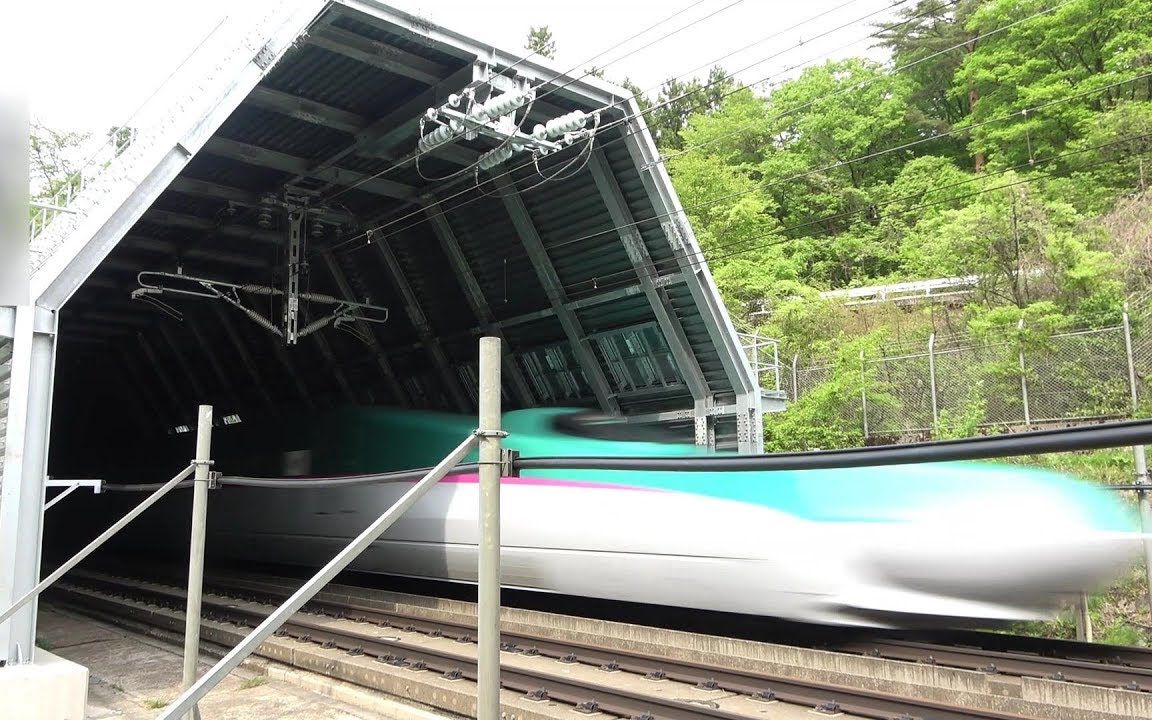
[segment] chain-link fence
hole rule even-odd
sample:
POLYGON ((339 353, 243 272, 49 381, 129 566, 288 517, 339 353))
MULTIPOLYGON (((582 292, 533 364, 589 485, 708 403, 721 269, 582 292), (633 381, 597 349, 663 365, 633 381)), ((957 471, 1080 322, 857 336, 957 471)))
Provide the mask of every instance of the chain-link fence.
MULTIPOLYGON (((862 354, 858 365, 862 387, 854 413, 862 421, 864 437, 937 434, 946 428, 1025 428, 1040 425, 1130 417, 1136 409, 1135 400, 1146 397, 1146 385, 1152 375, 1152 295, 1132 299, 1120 325, 1037 337, 1022 322, 1014 335, 987 340, 967 335, 931 336, 922 342, 890 347, 875 355, 862 354)), ((853 372, 828 361, 802 362, 797 355, 780 363, 779 386, 793 402, 832 379, 835 372, 853 372)))

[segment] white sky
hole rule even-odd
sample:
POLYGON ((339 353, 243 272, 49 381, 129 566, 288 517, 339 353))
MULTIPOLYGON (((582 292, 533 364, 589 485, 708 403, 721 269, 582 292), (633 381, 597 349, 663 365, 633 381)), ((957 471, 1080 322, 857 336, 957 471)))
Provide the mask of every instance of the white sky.
MULTIPOLYGON (((592 63, 604 65, 677 28, 691 26, 605 68, 609 80, 629 76, 644 89, 694 69, 747 44, 781 33, 723 62, 730 71, 781 53, 737 75, 745 83, 783 71, 797 63, 864 54, 880 59, 884 56, 867 35, 875 30, 873 23, 892 21, 898 8, 913 4, 908 0, 704 0, 677 0, 667 3, 615 0, 585 0, 565 3, 518 0, 437 0, 392 0, 391 5, 420 15, 463 34, 511 52, 521 51, 529 25, 549 25, 557 42, 557 64, 561 70, 587 66, 586 60, 681 9, 691 9, 592 63), (831 12, 794 30, 780 32, 826 11, 831 12), (813 41, 814 37, 846 24, 850 26, 813 41)), ((29 6, 29 28, 50 28, 50 43, 37 43, 28 87, 33 117, 52 127, 100 132, 124 121, 228 13, 247 12, 266 0, 64 0, 44 1, 29 6)))

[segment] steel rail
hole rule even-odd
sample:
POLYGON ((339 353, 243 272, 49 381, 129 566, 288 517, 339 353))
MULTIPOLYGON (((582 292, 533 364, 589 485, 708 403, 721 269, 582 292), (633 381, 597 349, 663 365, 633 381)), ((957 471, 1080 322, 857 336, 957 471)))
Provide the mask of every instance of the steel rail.
MULTIPOLYGON (((837 641, 797 642, 797 646, 984 672, 998 675, 1056 679, 1073 683, 1148 692, 1152 692, 1152 649, 1111 647, 1073 641, 1051 641, 1028 637, 959 631, 955 644, 949 644, 889 638, 842 642, 837 641), (1001 643, 997 650, 972 646, 988 640, 1001 643), (1017 639, 1018 648, 1013 650, 1001 638, 1017 639), (1056 656, 1054 646, 1071 656, 1056 656)), ((305 606, 304 611, 433 635, 475 640, 475 625, 447 620, 433 620, 396 610, 384 610, 354 603, 314 599, 305 606)), ((539 652, 559 659, 577 650, 583 653, 608 653, 616 660, 628 654, 575 642, 560 641, 525 632, 501 632, 501 643, 508 646, 536 648, 539 652)), ((176 586, 161 590, 156 584, 128 578, 110 579, 87 573, 79 573, 78 581, 109 592, 117 592, 129 587, 156 599, 174 603, 182 602, 184 592, 176 586)), ((206 586, 216 595, 277 606, 288 593, 287 589, 262 589, 208 582, 206 586)))
MULTIPOLYGON (((611 651, 573 643, 550 643, 557 647, 582 650, 583 659, 569 652, 561 658, 564 663, 590 662, 619 672, 642 675, 656 682, 665 681, 695 684, 704 690, 719 691, 813 708, 827 714, 845 713, 880 720, 927 711, 934 720, 1023 720, 1024 716, 987 710, 964 709, 940 703, 825 683, 805 681, 771 675, 714 668, 706 665, 674 661, 635 653, 611 651)), ((626 717, 650 716, 655 720, 699 720, 702 716, 719 720, 747 720, 747 715, 729 712, 690 700, 657 697, 579 680, 546 671, 501 667, 501 687, 573 705, 585 712, 599 711, 626 717)), ((395 666, 443 672, 459 678, 476 679, 476 659, 469 654, 412 644, 395 639, 332 626, 328 621, 301 618, 299 613, 286 622, 277 634, 360 655, 368 655, 395 666)), ((257 625, 265 618, 265 612, 206 598, 204 604, 210 619, 242 625, 257 625)), ((81 589, 61 585, 56 592, 84 598, 82 604, 92 604, 112 612, 134 614, 131 607, 81 589)), ((129 586, 131 593, 162 598, 179 592, 159 592, 129 586)), ((182 606, 177 597, 167 599, 177 613, 182 606)), ((141 611, 156 621, 156 612, 141 611)), ((472 637, 463 635, 458 641, 470 641, 472 637)))

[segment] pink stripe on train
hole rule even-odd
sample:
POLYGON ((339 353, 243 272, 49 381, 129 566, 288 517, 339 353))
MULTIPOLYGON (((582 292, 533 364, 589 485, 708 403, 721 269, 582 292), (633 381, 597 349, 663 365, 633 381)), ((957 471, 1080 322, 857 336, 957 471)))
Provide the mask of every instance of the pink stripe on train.
MULTIPOLYGON (((526 485, 548 487, 568 487, 646 491, 652 489, 634 486, 585 481, 535 477, 501 477, 501 485, 526 485)), ((478 474, 455 474, 446 476, 439 482, 443 483, 478 484, 479 480, 478 474)))

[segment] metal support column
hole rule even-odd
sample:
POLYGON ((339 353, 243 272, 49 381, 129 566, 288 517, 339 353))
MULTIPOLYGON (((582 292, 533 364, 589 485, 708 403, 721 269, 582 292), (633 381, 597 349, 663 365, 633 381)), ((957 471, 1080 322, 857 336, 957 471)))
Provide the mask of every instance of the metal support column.
MULTIPOLYGON (((1133 446, 1135 470, 1135 484, 1149 486, 1148 490, 1137 490, 1141 526, 1141 530, 1144 535, 1145 568, 1147 581, 1148 605, 1152 614, 1152 538, 1148 537, 1152 530, 1152 503, 1150 497, 1152 486, 1149 481, 1145 445, 1133 446)), ((1133 348, 1130 318, 1126 303, 1122 319, 1128 365, 1131 404, 1133 416, 1137 415, 1139 402, 1137 378, 1133 348)))
POLYGON ((285 323, 284 340, 289 345, 295 345, 298 339, 298 326, 300 306, 300 274, 302 258, 302 227, 306 212, 302 209, 296 209, 289 213, 287 279, 287 290, 285 294, 284 325, 285 323))
POLYGON ((938 426, 939 420, 937 386, 937 380, 934 351, 936 334, 934 332, 930 334, 928 345, 928 353, 930 382, 931 402, 933 425, 938 426))
POLYGON ((503 356, 502 375, 507 375, 514 393, 522 407, 529 407, 536 402, 528 382, 515 359, 500 327, 493 323, 493 313, 443 212, 434 202, 424 198, 422 202, 426 216, 431 220, 432 227, 469 303, 482 332, 500 339, 503 356))
MULTIPOLYGON (((188 577, 182 689, 186 690, 192 686, 196 679, 199 651, 202 594, 205 546, 207 501, 213 416, 213 408, 209 405, 200 405, 198 411, 198 419, 194 462, 195 466, 188 577)), ((194 713, 190 713, 187 720, 194 720, 194 713)))
POLYGON ((387 270, 402 298, 409 318, 421 339, 422 344, 441 377, 446 391, 459 411, 463 413, 471 410, 471 405, 445 352, 420 305, 417 295, 408 280, 398 258, 387 240, 382 236, 376 236, 373 241, 381 255, 387 270))
POLYGON ((330 561, 197 681, 164 709, 157 720, 173 720, 190 712, 195 704, 240 664, 319 591, 387 530, 393 523, 468 454, 477 441, 478 433, 473 433, 460 444, 386 511, 344 548, 330 561))
POLYGON ((705 400, 695 402, 694 413, 695 445, 714 450, 716 446, 715 427, 715 417, 710 413, 710 401, 705 400))
MULTIPOLYGON (((1018 354, 1018 361, 1019 367, 1024 419, 1026 427, 1031 427, 1030 406, 1026 375, 1025 358, 1022 345, 1018 354)), ((1022 317, 1018 323, 1018 336, 1022 337, 1024 326, 1024 320, 1022 317)))
POLYGON ((483 337, 480 341, 479 372, 479 421, 480 501, 479 505, 480 535, 478 578, 478 695, 477 720, 500 720, 499 690, 500 658, 500 494, 501 472, 501 341, 496 337, 483 337))
POLYGON ((1089 610, 1089 601, 1087 593, 1081 592, 1076 603, 1076 624, 1077 640, 1085 642, 1093 642, 1093 630, 1091 618, 1089 610))
POLYGON ((566 299, 561 282, 515 184, 505 176, 495 175, 493 179, 496 185, 536 274, 549 299, 574 354, 602 410, 615 414, 620 412, 619 403, 610 386, 598 359, 588 346, 586 335, 576 313, 566 307, 566 299))
MULTIPOLYGON (((56 341, 56 315, 32 306, 19 306, 15 313, 3 480, 0 486, 0 607, 9 607, 15 598, 28 595, 36 586, 39 576, 44 491, 46 477, 56 341)), ((10 621, 0 620, 0 662, 29 662, 33 659, 37 608, 35 601, 12 613, 10 621)))

